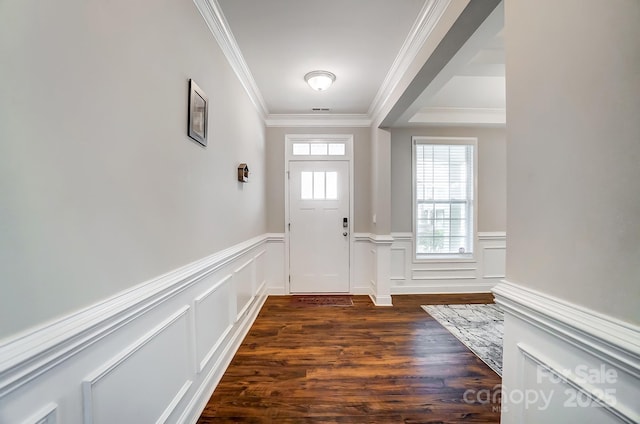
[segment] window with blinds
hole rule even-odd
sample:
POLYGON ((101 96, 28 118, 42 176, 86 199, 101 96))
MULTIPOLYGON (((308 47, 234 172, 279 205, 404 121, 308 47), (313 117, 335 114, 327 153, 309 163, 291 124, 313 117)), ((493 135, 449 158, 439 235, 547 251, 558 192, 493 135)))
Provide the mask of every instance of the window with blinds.
POLYGON ((427 259, 439 256, 471 257, 473 253, 474 237, 474 157, 475 140, 414 137, 414 187, 415 247, 416 259, 427 259))

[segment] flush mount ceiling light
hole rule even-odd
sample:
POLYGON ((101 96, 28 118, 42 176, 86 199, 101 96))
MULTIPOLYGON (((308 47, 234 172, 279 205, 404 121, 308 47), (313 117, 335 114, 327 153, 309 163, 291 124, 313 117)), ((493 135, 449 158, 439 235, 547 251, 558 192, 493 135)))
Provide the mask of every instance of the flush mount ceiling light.
POLYGON ((318 70, 307 73, 304 78, 311 88, 317 91, 323 91, 328 89, 335 80, 336 76, 332 73, 327 71, 318 70))

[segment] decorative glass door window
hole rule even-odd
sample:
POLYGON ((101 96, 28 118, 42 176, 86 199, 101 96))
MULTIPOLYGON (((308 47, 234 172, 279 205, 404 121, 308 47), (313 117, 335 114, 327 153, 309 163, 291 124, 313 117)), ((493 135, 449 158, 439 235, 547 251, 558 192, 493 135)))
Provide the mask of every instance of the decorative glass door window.
POLYGON ((332 171, 328 172, 321 171, 317 172, 303 171, 301 174, 301 199, 306 200, 338 200, 338 192, 337 188, 338 184, 337 177, 337 172, 332 171))
POLYGON ((344 143, 293 143, 292 152, 294 156, 345 156, 346 152, 346 148, 344 143))

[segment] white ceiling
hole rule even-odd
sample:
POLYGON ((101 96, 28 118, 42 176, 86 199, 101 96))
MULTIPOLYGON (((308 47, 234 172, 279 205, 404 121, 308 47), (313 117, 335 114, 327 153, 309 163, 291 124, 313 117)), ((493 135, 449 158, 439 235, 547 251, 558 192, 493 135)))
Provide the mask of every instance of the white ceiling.
POLYGON ((290 114, 311 113, 313 107, 329 107, 332 113, 362 114, 366 113, 425 2, 421 0, 241 0, 217 0, 271 114, 290 114), (304 82, 304 74, 314 70, 327 70, 338 76, 333 86, 325 92, 315 92, 304 82))
POLYGON ((396 122, 395 126, 444 125, 504 125, 506 121, 505 116, 506 101, 504 43, 503 37, 504 19, 503 4, 499 4, 484 21, 410 106, 404 112, 396 122))
MULTIPOLYGON (((370 116, 392 75, 421 23, 437 6, 438 1, 429 0, 239 0, 213 0, 237 44, 239 61, 244 63, 248 78, 257 89, 266 116, 308 116, 313 113, 312 108, 329 108, 331 115, 370 116), (333 86, 325 92, 315 92, 306 85, 303 75, 313 70, 327 70, 338 76, 333 86)), ((448 63, 413 102, 399 113, 393 126, 447 124, 499 123, 504 120, 504 57, 502 41, 503 12, 501 4, 448 63)))

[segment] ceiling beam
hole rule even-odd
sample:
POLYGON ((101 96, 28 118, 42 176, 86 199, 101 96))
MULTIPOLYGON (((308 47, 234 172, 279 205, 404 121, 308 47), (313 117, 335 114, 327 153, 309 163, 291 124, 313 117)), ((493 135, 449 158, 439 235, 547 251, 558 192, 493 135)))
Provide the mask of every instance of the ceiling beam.
POLYGON ((481 1, 470 1, 431 55, 380 124, 379 128, 388 128, 394 125, 406 110, 412 105, 425 89, 436 77, 497 6, 502 0, 483 0, 481 1))

